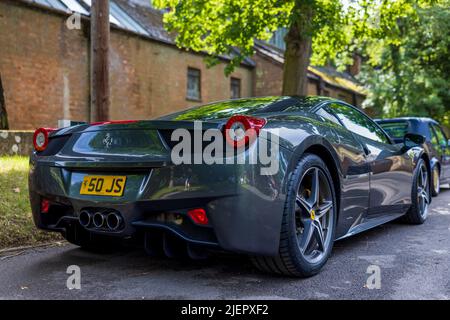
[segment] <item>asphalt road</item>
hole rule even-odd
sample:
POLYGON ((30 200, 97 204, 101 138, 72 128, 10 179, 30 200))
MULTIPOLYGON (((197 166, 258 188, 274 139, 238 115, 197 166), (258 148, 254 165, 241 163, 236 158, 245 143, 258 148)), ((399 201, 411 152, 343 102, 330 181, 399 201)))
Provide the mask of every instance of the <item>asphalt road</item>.
POLYGON ((72 245, 28 250, 0 257, 0 299, 450 299, 450 190, 444 189, 441 195, 433 200, 429 218, 424 225, 414 226, 393 222, 370 231, 336 243, 332 256, 320 274, 309 279, 295 279, 262 274, 255 270, 245 257, 235 256, 219 256, 205 262, 183 262, 160 258, 149 258, 141 250, 121 251, 116 253, 96 254, 85 252, 72 245), (66 272, 69 265, 79 265, 81 272, 81 289, 69 290, 65 284, 69 276, 66 272), (374 265, 379 266, 380 276, 380 289, 369 289, 366 284, 369 276, 367 269, 374 265))

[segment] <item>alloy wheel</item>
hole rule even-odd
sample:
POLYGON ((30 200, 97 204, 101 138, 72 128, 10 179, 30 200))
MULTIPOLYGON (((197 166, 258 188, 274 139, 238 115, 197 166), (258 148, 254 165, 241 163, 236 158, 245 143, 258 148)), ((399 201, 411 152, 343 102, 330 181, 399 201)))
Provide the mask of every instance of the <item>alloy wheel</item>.
POLYGON ((305 172, 301 180, 296 199, 296 210, 295 214, 296 220, 296 230, 299 249, 304 258, 310 263, 315 263, 320 261, 325 256, 331 241, 333 222, 334 208, 333 197, 330 184, 324 172, 319 167, 312 167, 305 172))
POLYGON ((440 184, 439 169, 435 167, 433 171, 433 183, 434 191, 437 193, 435 194, 439 194, 440 190, 440 184))
POLYGON ((421 216, 425 219, 427 216, 428 212, 429 198, 428 175, 426 166, 423 163, 419 169, 419 172, 417 176, 417 198, 419 211, 421 216))

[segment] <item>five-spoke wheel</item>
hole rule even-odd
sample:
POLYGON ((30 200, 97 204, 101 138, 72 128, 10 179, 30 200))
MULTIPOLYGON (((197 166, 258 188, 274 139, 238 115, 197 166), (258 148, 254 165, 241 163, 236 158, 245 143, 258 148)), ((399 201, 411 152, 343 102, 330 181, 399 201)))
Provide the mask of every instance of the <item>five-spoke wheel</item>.
POLYGON ((424 163, 417 169, 419 169, 419 173, 417 177, 417 194, 419 211, 421 215, 424 219, 426 219, 428 212, 429 198, 428 175, 427 169, 424 163))
POLYGON ((417 163, 412 187, 411 198, 411 206, 408 212, 404 218, 407 222, 414 224, 422 224, 426 219, 428 215, 428 208, 431 200, 430 193, 431 188, 430 185, 429 172, 424 160, 420 159, 417 163))
POLYGON ((330 236, 329 227, 332 224, 334 211, 333 204, 333 198, 329 182, 322 169, 318 167, 310 167, 304 174, 301 180, 296 199, 296 231, 300 250, 305 259, 312 263, 322 259, 328 244, 331 240, 330 236))
POLYGON ((313 154, 304 154, 297 165, 289 180, 287 194, 280 235, 279 254, 274 257, 257 256, 252 258, 255 266, 264 271, 294 276, 307 277, 318 273, 325 263, 330 255, 335 235, 337 208, 333 180, 327 166, 321 158, 313 154))

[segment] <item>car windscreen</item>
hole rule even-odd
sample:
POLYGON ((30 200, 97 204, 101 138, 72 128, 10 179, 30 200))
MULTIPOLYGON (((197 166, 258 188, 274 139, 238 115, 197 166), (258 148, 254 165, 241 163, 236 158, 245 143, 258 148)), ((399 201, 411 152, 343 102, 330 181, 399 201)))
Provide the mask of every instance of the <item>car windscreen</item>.
POLYGON ((158 118, 158 120, 209 120, 229 118, 234 115, 253 115, 276 112, 294 112, 303 109, 311 108, 317 104, 317 100, 311 98, 311 97, 300 99, 289 97, 264 97, 260 98, 241 99, 218 102, 195 107, 158 118))
POLYGON ((378 122, 378 123, 386 132, 390 137, 396 140, 401 140, 408 131, 409 127, 409 122, 407 121, 397 121, 395 122, 378 122))

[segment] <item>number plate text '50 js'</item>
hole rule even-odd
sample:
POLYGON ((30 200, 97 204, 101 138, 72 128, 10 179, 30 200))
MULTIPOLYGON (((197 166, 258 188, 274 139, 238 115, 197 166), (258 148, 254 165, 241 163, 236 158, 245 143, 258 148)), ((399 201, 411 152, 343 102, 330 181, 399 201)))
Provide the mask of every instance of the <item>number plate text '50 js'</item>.
POLYGON ((113 196, 122 196, 125 188, 126 176, 93 176, 89 175, 84 177, 80 190, 80 194, 85 195, 90 195, 113 196))

